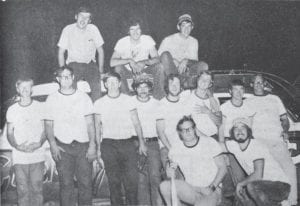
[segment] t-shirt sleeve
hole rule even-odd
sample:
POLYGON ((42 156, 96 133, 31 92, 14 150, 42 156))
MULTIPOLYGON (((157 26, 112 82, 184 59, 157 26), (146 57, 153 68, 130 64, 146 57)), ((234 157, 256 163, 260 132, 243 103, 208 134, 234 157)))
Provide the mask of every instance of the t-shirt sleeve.
POLYGON ((94 25, 93 26, 93 36, 96 48, 97 48, 103 45, 104 43, 103 37, 102 36, 98 28, 94 25))
POLYGON ((69 31, 68 27, 65 27, 62 31, 59 41, 57 45, 59 47, 64 49, 68 49, 68 38, 69 32, 67 31, 69 31))
POLYGON ((51 95, 49 95, 45 103, 44 104, 44 108, 45 110, 44 115, 44 119, 47 120, 54 120, 54 114, 53 114, 55 111, 54 105, 56 105, 57 104, 54 99, 51 95))
POLYGON ((231 140, 232 141, 225 141, 225 143, 226 147, 229 152, 234 154, 236 150, 237 146, 237 143, 231 140))
POLYGON ((96 114, 102 114, 102 110, 103 106, 102 105, 102 100, 104 99, 99 98, 101 99, 96 100, 93 105, 93 112, 96 114))
POLYGON ((119 53, 123 53, 121 52, 125 49, 123 48, 126 47, 124 40, 124 38, 120 39, 119 39, 116 44, 114 48, 114 52, 115 51, 119 53))
POLYGON ((147 43, 148 46, 151 47, 155 46, 156 44, 152 37, 147 35, 148 36, 144 36, 147 37, 145 39, 147 43))
POLYGON ((168 51, 167 46, 167 39, 165 39, 167 38, 163 39, 163 41, 162 41, 158 50, 158 53, 160 56, 163 52, 168 51))
POLYGON ((89 115, 94 113, 94 111, 93 104, 91 99, 87 94, 83 93, 84 97, 84 115, 89 115))
POLYGON ((213 157, 215 157, 221 154, 222 152, 222 151, 221 147, 217 141, 210 137, 208 137, 210 142, 210 147, 207 148, 209 148, 211 152, 213 157))
POLYGON ((14 121, 15 113, 13 107, 12 106, 10 107, 9 108, 6 113, 6 121, 9 123, 13 123, 14 121))
POLYGON ((199 40, 195 39, 194 47, 194 51, 192 51, 192 54, 191 59, 198 61, 198 41, 199 40))
POLYGON ((282 115, 286 113, 286 110, 281 100, 278 96, 275 96, 275 100, 277 101, 278 107, 278 111, 280 115, 282 115))

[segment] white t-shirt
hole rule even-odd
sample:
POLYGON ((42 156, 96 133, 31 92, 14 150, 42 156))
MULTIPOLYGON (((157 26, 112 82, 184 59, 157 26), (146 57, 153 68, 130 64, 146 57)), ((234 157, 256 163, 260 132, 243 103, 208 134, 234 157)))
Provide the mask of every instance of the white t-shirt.
MULTIPOLYGON (((195 122, 198 129, 203 133, 208 136, 211 136, 218 133, 218 129, 214 122, 211 120, 208 114, 197 114, 196 111, 197 105, 203 106, 207 106, 209 109, 213 109, 212 108, 210 104, 209 98, 205 99, 202 99, 198 97, 195 93, 193 90, 188 100, 187 101, 187 108, 188 106, 190 112, 188 113, 192 114, 192 116, 195 122)), ((218 98, 214 97, 218 103, 219 105, 219 102, 218 98)))
POLYGON ((143 132, 143 137, 148 138, 157 137, 156 122, 158 119, 162 119, 162 115, 160 111, 159 110, 159 101, 153 98, 150 98, 150 100, 146 102, 142 102, 138 100, 136 96, 133 96, 132 98, 135 105, 137 109, 139 120, 140 120, 143 132))
POLYGON ((218 156, 222 152, 220 146, 213 138, 209 137, 201 136, 197 145, 193 147, 187 147, 182 143, 180 146, 179 144, 172 148, 169 152, 169 158, 178 164, 185 178, 186 182, 194 186, 203 187, 209 186, 213 181, 218 172, 218 168, 214 161, 214 157, 218 156))
POLYGON ((93 106, 92 102, 90 98, 86 93, 76 90, 73 94, 69 95, 62 94, 58 91, 48 96, 46 103, 47 108, 46 119, 54 121, 54 134, 57 139, 62 142, 66 144, 70 144, 74 140, 81 142, 89 142, 89 138, 88 134, 86 121, 85 116, 93 114, 93 106))
POLYGON ((96 49, 104 44, 102 36, 99 30, 96 26, 92 24, 88 24, 85 30, 82 30, 77 27, 76 23, 68 25, 64 28, 62 32, 58 43, 58 47, 62 48, 67 50, 68 52, 66 63, 76 62, 81 63, 89 63, 92 61, 96 62, 95 57, 96 49))
MULTIPOLYGON (((130 40, 130 36, 126 36, 120 39, 119 39, 114 48, 114 51, 121 55, 121 59, 126 59, 130 58, 134 60, 135 61, 139 61, 147 59, 149 59, 151 49, 156 45, 155 41, 153 40, 151 36, 145 35, 141 35, 140 40, 138 44, 132 44, 130 40)), ((125 65, 128 70, 132 70, 131 69, 128 63, 127 65, 125 65)))
POLYGON ((182 142, 179 137, 177 132, 176 127, 180 119, 185 115, 189 115, 189 111, 188 111, 186 106, 187 100, 189 97, 191 93, 190 91, 183 91, 180 95, 180 100, 176 102, 172 102, 167 99, 167 97, 164 97, 164 98, 160 100, 160 109, 159 109, 162 113, 162 118, 164 119, 165 125, 165 133, 171 145, 172 146, 176 144, 182 144, 182 142))
POLYGON ((131 119, 130 112, 136 108, 131 97, 124 94, 120 94, 120 96, 116 98, 112 98, 107 95, 97 100, 94 104, 94 110, 95 114, 99 114, 101 117, 103 133, 103 139, 107 138, 110 139, 127 139, 132 137, 135 133, 134 126, 131 119))
POLYGON ((232 124, 233 120, 237 118, 247 118, 252 116, 255 115, 255 110, 248 105, 244 100, 243 104, 240 107, 234 106, 231 101, 232 100, 228 100, 228 101, 221 105, 220 108, 223 116, 224 132, 225 137, 230 137, 229 132, 233 125, 232 124))
POLYGON ((197 60, 198 62, 198 40, 191 36, 190 35, 187 39, 181 37, 179 33, 175 33, 163 39, 158 51, 159 55, 166 51, 169 51, 174 59, 181 61, 186 58, 186 59, 197 60))
POLYGON ((239 145, 236 141, 232 140, 230 141, 226 141, 226 145, 228 150, 235 155, 235 156, 242 167, 248 175, 252 174, 254 171, 254 161, 260 159, 264 159, 264 165, 263 180, 278 181, 287 182, 288 184, 288 179, 287 177, 281 168, 278 162, 276 162, 269 152, 268 148, 261 143, 257 140, 253 139, 252 138, 248 146, 245 151, 242 151, 239 146, 239 145))
MULTIPOLYGON (((8 112, 7 110, 6 116, 7 122, 13 124, 14 128, 14 136, 17 144, 19 145, 25 142, 28 144, 35 142, 39 142, 44 129, 43 125, 44 113, 43 103, 33 100, 31 104, 27 106, 21 106, 18 102, 9 107, 8 112)), ((41 162, 45 160, 45 151, 42 147, 31 153, 26 153, 18 150, 14 148, 12 150, 12 156, 13 164, 31 164, 41 162)))
POLYGON ((280 135, 281 137, 282 128, 280 119, 280 115, 285 114, 286 112, 285 108, 282 102, 279 97, 274 95, 269 94, 265 96, 254 96, 246 100, 245 101, 256 111, 256 115, 254 116, 252 128, 254 138, 273 140, 271 141, 281 141, 280 135))

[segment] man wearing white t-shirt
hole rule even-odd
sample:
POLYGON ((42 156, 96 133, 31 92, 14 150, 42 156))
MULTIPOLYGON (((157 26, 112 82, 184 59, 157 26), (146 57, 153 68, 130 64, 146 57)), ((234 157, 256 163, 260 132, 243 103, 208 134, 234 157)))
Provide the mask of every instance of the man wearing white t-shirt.
POLYGON ((230 136, 229 132, 232 127, 232 121, 237 118, 240 117, 254 117, 256 111, 244 102, 243 98, 245 90, 244 84, 241 80, 237 79, 233 79, 235 80, 232 80, 229 86, 229 92, 231 96, 231 99, 226 102, 222 104, 220 108, 222 113, 223 118, 222 119, 222 124, 219 130, 219 140, 220 142, 224 142, 225 138, 230 136))
POLYGON ((44 149, 41 148, 46 139, 44 131, 43 110, 42 103, 32 100, 31 96, 33 83, 33 79, 21 78, 16 83, 16 89, 20 97, 20 100, 11 106, 9 108, 6 115, 7 123, 7 134, 8 140, 12 147, 12 160, 13 162, 16 181, 18 201, 18 205, 23 206, 43 206, 43 185, 45 153, 44 149))
POLYGON ((247 118, 236 118, 232 124, 233 126, 230 132, 231 140, 226 142, 226 147, 229 152, 233 153, 242 167, 248 175, 246 178, 237 184, 236 189, 237 196, 244 202, 247 198, 246 194, 248 194, 252 200, 257 204, 254 205, 265 206, 270 206, 281 205, 281 202, 287 199, 290 191, 290 183, 287 177, 278 163, 269 152, 268 148, 262 144, 257 139, 253 139, 251 127, 251 121, 247 118))
MULTIPOLYGON (((138 205, 160 205, 160 201, 158 188, 161 181, 161 173, 160 175, 161 165, 160 154, 157 131, 157 120, 161 119, 162 115, 158 108, 159 106, 159 101, 155 99, 150 96, 150 90, 152 89, 153 85, 150 79, 145 76, 146 75, 142 75, 135 80, 132 86, 135 91, 137 95, 133 97, 133 101, 136 106, 138 114, 141 124, 143 132, 144 139, 147 149, 147 153, 146 160, 143 164, 144 164, 144 168, 140 168, 141 170, 139 174, 138 199, 138 205)), ((168 143, 163 135, 161 140, 164 145, 168 143)))
POLYGON ((77 198, 74 197, 75 192, 74 183, 74 177, 75 175, 78 185, 78 205, 92 205, 92 162, 96 157, 95 126, 94 127, 93 105, 89 96, 73 87, 75 79, 72 68, 64 67, 57 70, 56 75, 56 79, 60 85, 59 90, 49 95, 46 101, 46 119, 45 117, 46 132, 49 143, 52 156, 56 163, 56 167, 58 172, 60 187, 60 206, 66 206, 75 205, 77 198))
POLYGON ((171 35, 164 38, 160 45, 158 52, 160 56, 161 61, 168 75, 172 73, 179 74, 184 78, 183 87, 184 89, 188 89, 195 88, 196 84, 195 80, 200 71, 208 70, 208 65, 202 61, 198 61, 198 40, 189 35, 193 29, 194 25, 192 18, 189 14, 182 14, 178 19, 177 28, 179 32, 171 35))
POLYGON ((144 139, 141 125, 133 99, 129 96, 120 92, 121 78, 119 74, 115 72, 109 72, 104 77, 104 84, 107 89, 108 93, 94 103, 94 110, 96 122, 96 131, 97 137, 101 142, 101 155, 104 161, 105 169, 109 184, 111 205, 116 206, 123 205, 122 184, 124 185, 126 201, 126 204, 131 205, 137 205, 138 180, 137 153, 135 143, 132 136, 138 135, 139 145, 139 153, 147 156, 147 148, 144 139))
POLYGON ((211 72, 207 71, 201 71, 197 78, 197 88, 191 92, 190 96, 186 102, 186 106, 188 107, 189 111, 196 123, 197 128, 205 135, 214 137, 217 141, 218 137, 217 135, 218 133, 218 128, 221 124, 222 120, 222 115, 221 115, 219 102, 217 98, 213 96, 211 88, 213 81, 213 76, 211 72))
POLYGON ((128 33, 129 35, 119 39, 115 46, 110 62, 110 66, 115 68, 115 71, 121 75, 122 83, 121 87, 121 91, 127 94, 133 94, 133 90, 131 93, 132 78, 143 73, 151 74, 153 77, 154 86, 153 91, 153 96, 158 99, 161 99, 164 95, 163 87, 164 75, 164 71, 162 66, 159 62, 158 53, 155 47, 155 42, 151 36, 142 34, 142 28, 141 21, 133 18, 128 20, 128 33))
POLYGON ((176 130, 176 126, 178 122, 183 116, 189 114, 186 110, 186 101, 191 93, 189 90, 185 91, 182 91, 180 75, 176 74, 169 74, 166 79, 164 88, 167 96, 160 100, 159 105, 159 110, 162 114, 161 119, 157 120, 157 127, 158 125, 157 131, 160 138, 165 137, 168 141, 169 144, 165 145, 164 144, 160 144, 161 149, 160 150, 162 163, 165 164, 167 159, 169 149, 174 145, 178 144, 182 144, 179 138, 178 134, 176 130))
MULTIPOLYGON (((181 180, 175 179, 174 182, 177 193, 176 199, 172 201, 178 201, 178 206, 183 202, 192 205, 215 206, 221 202, 221 190, 219 186, 226 172, 226 167, 225 162, 221 153, 221 148, 217 142, 213 138, 205 136, 198 136, 196 133, 196 125, 193 119, 189 116, 185 116, 177 123, 177 129, 179 136, 182 141, 182 144, 171 148, 169 155, 171 161, 170 166, 167 167, 167 174, 169 177, 174 176, 175 169, 178 167, 182 172, 185 180, 181 180)), ((167 205, 172 205, 171 197, 174 190, 171 192, 171 182, 168 180, 160 184, 161 192, 167 205)))
POLYGON ((263 77, 260 73, 253 78, 252 86, 253 86, 254 97, 250 98, 245 101, 248 104, 256 111, 256 115, 254 116, 252 130, 253 128, 253 135, 256 139, 260 141, 268 147, 275 160, 278 161, 281 167, 286 174, 290 180, 291 184, 291 191, 289 199, 292 205, 297 205, 297 181, 296 168, 293 162, 285 141, 288 141, 289 120, 288 119, 286 110, 282 102, 278 96, 270 94, 266 94, 264 88, 265 82, 263 77))
POLYGON ((62 32, 58 44, 58 62, 60 67, 67 65, 73 69, 75 74, 76 80, 80 80, 84 79, 90 84, 91 90, 91 97, 93 101, 94 101, 101 96, 100 83, 100 76, 103 72, 104 59, 104 55, 103 46, 104 42, 102 36, 97 27, 93 24, 91 24, 92 14, 89 8, 84 7, 80 7, 77 12, 75 16, 76 22, 65 27, 62 32), (98 53, 98 67, 96 64, 96 50, 98 53), (65 54, 67 51, 67 59, 65 59, 65 54))

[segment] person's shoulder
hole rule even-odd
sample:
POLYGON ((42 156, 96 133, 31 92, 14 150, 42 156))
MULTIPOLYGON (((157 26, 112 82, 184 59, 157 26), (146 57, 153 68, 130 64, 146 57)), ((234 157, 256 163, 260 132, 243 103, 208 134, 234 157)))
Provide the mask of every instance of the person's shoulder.
POLYGON ((165 41, 171 40, 175 38, 178 38, 178 33, 173 33, 175 34, 171 34, 167 36, 162 40, 166 40, 165 41))
POLYGON ((119 43, 129 42, 130 41, 130 37, 129 36, 125 36, 121 38, 118 40, 118 44, 119 43))
POLYGON ((226 146, 229 151, 232 152, 236 151, 238 148, 238 143, 236 141, 232 140, 226 140, 225 143, 226 146))
POLYGON ((68 31, 73 31, 76 27, 76 23, 74 23, 66 25, 63 29, 63 31, 67 32, 68 31))
POLYGON ((222 111, 225 110, 229 107, 230 107, 231 102, 229 101, 231 100, 227 100, 227 101, 220 105, 220 108, 222 111))
POLYGON ((99 30, 97 26, 93 24, 88 24, 87 27, 87 29, 95 31, 95 30, 99 30))
POLYGON ((201 143, 201 139, 203 144, 208 146, 209 145, 219 145, 219 144, 213 137, 207 136, 202 136, 200 137, 200 141, 201 143))
POLYGON ((19 103, 17 102, 14 103, 10 106, 8 108, 7 113, 11 112, 15 110, 20 107, 19 103))
POLYGON ((149 35, 142 34, 141 37, 142 41, 154 41, 152 37, 149 35))
POLYGON ((198 42, 198 41, 195 37, 191 36, 189 36, 189 40, 193 42, 198 42))

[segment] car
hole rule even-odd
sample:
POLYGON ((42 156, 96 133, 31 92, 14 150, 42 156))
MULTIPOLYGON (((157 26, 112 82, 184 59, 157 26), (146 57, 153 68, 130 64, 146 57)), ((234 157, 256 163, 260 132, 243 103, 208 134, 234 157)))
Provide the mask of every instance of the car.
MULTIPOLYGON (((288 81, 274 74, 254 71, 246 70, 212 70, 214 77, 213 91, 218 98, 221 104, 230 99, 230 96, 228 90, 229 83, 234 79, 241 79, 245 85, 245 93, 244 97, 246 98, 253 97, 251 85, 252 78, 257 74, 263 74, 266 81, 265 90, 269 93, 279 96, 286 108, 290 122, 289 136, 290 138, 289 148, 291 149, 294 163, 300 163, 300 96, 298 90, 288 81)), ((15 186, 13 175, 11 168, 11 147, 7 141, 6 134, 6 129, 4 125, 0 138, 0 162, 3 168, 1 186, 3 192, 13 190, 15 186)), ((94 170, 93 175, 94 181, 93 186, 94 196, 99 198, 108 198, 109 196, 107 180, 105 176, 105 172, 102 165, 99 167, 95 161, 94 164, 94 170)), ((57 83, 45 83, 47 84, 35 85, 33 88, 33 98, 43 102, 48 95, 58 89, 57 83)), ((45 182, 49 184, 50 183, 57 182, 57 175, 54 162, 51 157, 48 144, 44 144, 47 150, 47 158, 45 176, 45 182)), ((90 91, 88 84, 85 82, 78 82, 78 88, 86 92, 90 91)), ((10 104, 17 99, 13 98, 8 101, 10 104)))

